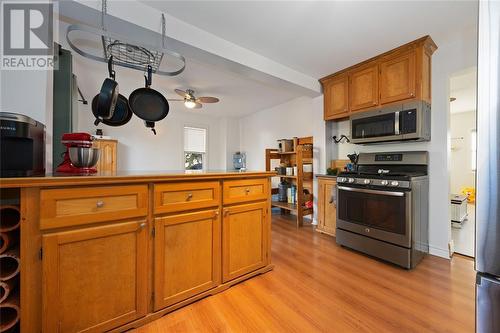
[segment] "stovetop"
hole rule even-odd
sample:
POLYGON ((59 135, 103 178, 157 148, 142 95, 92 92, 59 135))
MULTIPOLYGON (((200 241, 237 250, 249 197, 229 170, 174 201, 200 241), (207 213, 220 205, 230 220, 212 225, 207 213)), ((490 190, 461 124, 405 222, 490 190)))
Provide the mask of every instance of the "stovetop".
POLYGON ((413 177, 425 176, 427 174, 424 172, 420 172, 416 171, 414 172, 396 173, 398 172, 381 173, 361 172, 339 172, 338 177, 366 178, 386 179, 405 180, 409 180, 413 177))

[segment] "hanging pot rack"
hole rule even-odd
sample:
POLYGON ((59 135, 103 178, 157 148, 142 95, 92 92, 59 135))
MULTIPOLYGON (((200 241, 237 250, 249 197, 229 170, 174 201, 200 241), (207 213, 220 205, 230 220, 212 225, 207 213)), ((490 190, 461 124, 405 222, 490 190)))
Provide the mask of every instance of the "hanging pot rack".
POLYGON ((137 70, 143 72, 149 64, 155 74, 167 76, 175 76, 183 72, 185 68, 186 61, 184 57, 178 53, 166 49, 165 44, 166 26, 164 13, 161 17, 162 25, 162 48, 133 41, 124 36, 108 31, 105 25, 105 17, 107 14, 107 7, 106 0, 102 0, 101 23, 101 29, 81 24, 75 24, 68 26, 66 34, 66 39, 71 48, 77 53, 86 58, 100 62, 107 63, 110 56, 113 56, 113 63, 116 65, 137 70), (91 34, 99 37, 102 41, 103 55, 93 54, 85 51, 78 47, 71 37, 72 32, 77 32, 91 34), (182 65, 177 69, 173 71, 166 71, 160 70, 160 66, 165 54, 180 61, 182 65))

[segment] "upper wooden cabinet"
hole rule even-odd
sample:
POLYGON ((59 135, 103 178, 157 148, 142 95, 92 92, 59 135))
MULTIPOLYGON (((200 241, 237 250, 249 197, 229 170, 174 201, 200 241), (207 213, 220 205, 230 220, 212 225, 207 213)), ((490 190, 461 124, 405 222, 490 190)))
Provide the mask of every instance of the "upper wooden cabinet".
POLYGON ((349 80, 348 75, 340 75, 340 76, 324 82, 323 86, 324 92, 324 119, 327 120, 341 118, 347 116, 349 109, 348 110, 349 96, 349 86, 348 84, 349 80))
POLYGON ((392 102, 414 98, 416 94, 415 63, 416 54, 414 50, 400 55, 392 56, 387 59, 380 62, 380 104, 384 104, 392 102))
POLYGON ((398 103, 405 101, 422 100, 431 103, 431 57, 437 47, 429 35, 412 42, 323 78, 319 80, 323 86, 324 100, 324 120, 333 120, 347 117, 353 112, 361 112, 379 108, 387 104, 398 103))
POLYGON ((378 62, 373 62, 353 70, 349 74, 350 110, 355 111, 372 107, 378 105, 378 62))

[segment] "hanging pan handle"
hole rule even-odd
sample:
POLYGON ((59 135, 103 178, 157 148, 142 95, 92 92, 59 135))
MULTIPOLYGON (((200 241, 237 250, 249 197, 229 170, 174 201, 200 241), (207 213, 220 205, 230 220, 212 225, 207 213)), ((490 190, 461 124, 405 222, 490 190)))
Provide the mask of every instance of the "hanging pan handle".
POLYGON ((108 63, 108 69, 109 75, 114 81, 115 79, 115 72, 113 68, 113 58, 112 54, 109 58, 108 63))
POLYGON ((147 77, 145 74, 145 87, 148 88, 151 86, 152 82, 152 67, 153 66, 149 65, 147 67, 147 77))

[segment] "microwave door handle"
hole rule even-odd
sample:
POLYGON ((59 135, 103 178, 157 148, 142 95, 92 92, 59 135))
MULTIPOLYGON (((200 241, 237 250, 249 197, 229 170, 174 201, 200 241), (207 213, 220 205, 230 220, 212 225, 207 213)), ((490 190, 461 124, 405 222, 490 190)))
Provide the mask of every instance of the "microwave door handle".
POLYGON ((399 135, 400 133, 400 113, 401 112, 397 111, 393 114, 395 114, 395 135, 399 135))

